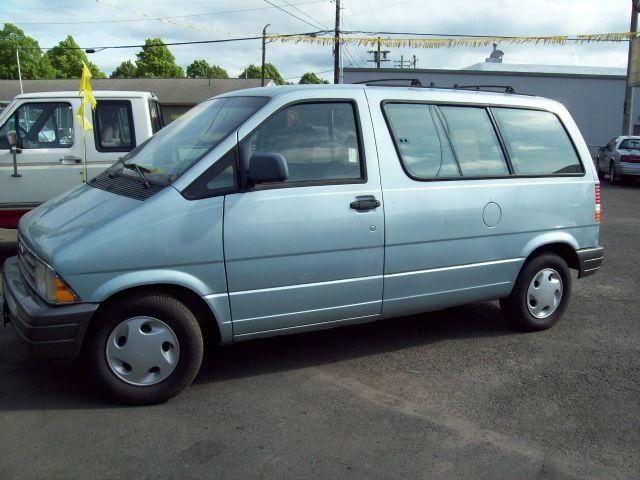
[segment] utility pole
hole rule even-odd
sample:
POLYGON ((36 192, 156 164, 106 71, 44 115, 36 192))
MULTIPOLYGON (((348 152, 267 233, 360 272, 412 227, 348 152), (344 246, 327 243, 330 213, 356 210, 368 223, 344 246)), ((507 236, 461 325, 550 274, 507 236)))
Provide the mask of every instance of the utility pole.
POLYGON ((341 13, 340 0, 335 0, 336 7, 335 20, 334 43, 334 84, 340 84, 340 72, 341 56, 340 33, 341 13))
POLYGON ((381 68, 381 62, 388 62, 387 55, 391 51, 387 50, 381 50, 381 39, 379 36, 377 39, 377 50, 368 51, 369 54, 373 54, 374 58, 368 61, 375 64, 377 69, 381 68))
POLYGON ((21 73, 21 68, 20 64, 19 53, 18 49, 16 49, 16 54, 17 68, 18 72, 19 82, 21 93, 21 94, 25 92, 23 92, 23 87, 21 73))
POLYGON ((262 34, 262 50, 261 73, 261 86, 265 87, 265 71, 266 49, 266 31, 269 25, 271 24, 268 24, 264 26, 262 34))
MULTIPOLYGON (((633 132, 633 108, 634 86, 630 86, 631 76, 631 66, 633 57, 635 41, 635 34, 629 40, 628 60, 627 69, 627 82, 625 94, 623 125, 622 134, 625 135, 631 135, 633 132)), ((637 32, 638 22, 638 11, 640 8, 640 1, 634 0, 632 3, 632 11, 630 28, 630 32, 635 33, 637 32)))

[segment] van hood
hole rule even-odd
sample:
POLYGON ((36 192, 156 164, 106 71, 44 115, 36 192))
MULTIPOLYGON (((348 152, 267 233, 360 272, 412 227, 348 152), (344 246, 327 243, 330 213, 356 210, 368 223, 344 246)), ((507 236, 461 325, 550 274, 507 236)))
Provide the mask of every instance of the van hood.
POLYGON ((94 229, 98 225, 102 225, 142 204, 142 201, 111 193, 88 185, 83 184, 39 206, 22 217, 19 224, 19 231, 20 237, 44 262, 50 262, 54 251, 60 247, 70 244, 88 231, 94 229))

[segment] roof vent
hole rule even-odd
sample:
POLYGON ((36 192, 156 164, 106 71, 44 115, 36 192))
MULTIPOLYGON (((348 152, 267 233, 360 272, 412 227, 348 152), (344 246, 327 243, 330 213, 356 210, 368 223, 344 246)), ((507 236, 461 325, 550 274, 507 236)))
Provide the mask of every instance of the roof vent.
POLYGON ((497 49, 497 45, 495 42, 493 45, 493 50, 488 58, 485 59, 485 62, 490 63, 502 63, 502 59, 504 55, 503 51, 497 49))

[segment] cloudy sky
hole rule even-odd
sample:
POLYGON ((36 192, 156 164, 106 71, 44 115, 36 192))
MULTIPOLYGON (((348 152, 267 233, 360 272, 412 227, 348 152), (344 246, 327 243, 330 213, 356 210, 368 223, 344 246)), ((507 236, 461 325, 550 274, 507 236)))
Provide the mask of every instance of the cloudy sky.
MULTIPOLYGON (((334 25, 335 4, 328 0, 268 0, 221 0, 103 0, 99 3, 94 0, 3 0, 3 20, 16 24, 39 42, 41 47, 51 47, 70 33, 81 47, 140 44, 148 37, 160 37, 166 42, 194 41, 259 35, 265 23, 270 23, 269 31, 273 33, 309 32, 334 25), (176 22, 202 26, 206 31, 168 24, 117 10, 107 3, 158 17, 170 18, 176 22), (270 4, 278 5, 299 18, 290 15, 270 4), (305 21, 320 27, 315 29, 305 21)), ((343 30, 353 30, 487 35, 541 35, 622 32, 629 30, 630 0, 343 0, 343 30)), ((520 46, 502 45, 505 63, 523 63, 622 67, 626 65, 627 45, 623 43, 603 43, 591 45, 539 46, 520 46)), ((260 40, 219 44, 178 46, 170 47, 179 64, 185 67, 196 57, 225 67, 231 76, 236 76, 246 64, 260 62, 260 40)), ((321 72, 325 78, 331 78, 332 58, 330 47, 273 43, 268 45, 268 60, 274 63, 285 77, 294 80, 306 71, 321 72)), ((461 68, 484 60, 491 48, 455 48, 430 50, 393 49, 389 57, 391 61, 416 54, 421 68, 461 68)), ((103 50, 89 56, 106 74, 122 61, 135 58, 136 49, 103 50)), ((364 48, 349 46, 345 65, 367 66, 370 57, 364 48)))

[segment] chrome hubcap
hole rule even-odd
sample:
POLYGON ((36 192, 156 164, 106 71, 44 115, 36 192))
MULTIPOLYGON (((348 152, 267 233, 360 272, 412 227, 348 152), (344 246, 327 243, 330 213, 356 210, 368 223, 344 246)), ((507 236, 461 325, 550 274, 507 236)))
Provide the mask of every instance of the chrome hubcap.
POLYGON ((107 362, 112 372, 123 381, 130 384, 140 386, 147 386, 156 384, 167 378, 173 371, 177 364, 179 356, 179 344, 176 336, 172 329, 165 323, 153 317, 135 317, 125 320, 113 329, 107 340, 106 351, 107 362))
POLYGON ((527 304, 529 311, 534 317, 542 319, 548 317, 554 313, 562 300, 563 290, 562 277, 553 269, 549 268, 545 268, 534 276, 528 289, 527 304))

